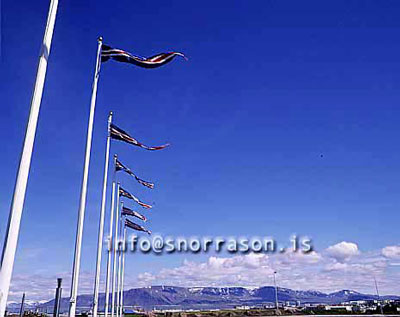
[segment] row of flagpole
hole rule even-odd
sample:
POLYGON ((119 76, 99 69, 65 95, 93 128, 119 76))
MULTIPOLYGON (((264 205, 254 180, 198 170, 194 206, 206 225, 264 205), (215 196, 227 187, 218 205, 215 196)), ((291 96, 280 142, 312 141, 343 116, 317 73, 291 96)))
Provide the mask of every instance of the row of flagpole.
MULTIPOLYGON (((5 313, 17 245, 22 214, 35 136, 48 61, 58 5, 58 0, 51 0, 39 62, 28 122, 10 211, 8 224, 2 252, 0 272, 0 317, 3 317, 5 313)), ((178 56, 186 57, 181 53, 175 52, 163 53, 147 58, 141 58, 119 49, 115 49, 103 44, 101 36, 98 41, 95 70, 93 79, 83 172, 81 187, 76 236, 70 296, 69 316, 74 317, 76 312, 84 220, 86 207, 88 177, 89 171, 97 90, 100 72, 101 64, 111 59, 120 62, 129 63, 144 68, 156 68, 168 63, 178 56)), ((116 181, 116 171, 123 170, 132 176, 141 184, 152 189, 154 184, 141 180, 131 171, 119 162, 114 155, 114 167, 112 187, 110 222, 110 244, 114 243, 113 254, 108 251, 107 265, 105 313, 107 317, 109 310, 109 301, 110 283, 112 291, 111 299, 112 299, 111 315, 121 316, 123 312, 123 293, 125 262, 125 255, 123 251, 117 251, 119 238, 118 233, 123 231, 123 242, 125 246, 126 232, 126 227, 139 231, 151 232, 141 226, 136 224, 125 218, 123 223, 122 214, 124 208, 120 204, 120 195, 133 200, 144 208, 151 208, 151 206, 142 202, 136 197, 125 190, 116 181), (111 282, 111 262, 113 258, 113 274, 111 282), (117 254, 119 258, 118 267, 119 274, 117 278, 117 254), (115 222, 115 231, 113 235, 114 220, 115 222), (116 163, 120 163, 119 170, 116 163)), ((99 225, 93 305, 93 316, 97 317, 103 239, 104 235, 105 210, 111 139, 119 140, 149 150, 159 150, 164 148, 169 144, 153 147, 146 146, 135 139, 123 130, 112 124, 112 112, 108 119, 108 133, 107 138, 99 225)), ((135 216, 143 220, 147 218, 130 209, 130 216, 135 216)))
MULTIPOLYGON (((151 208, 151 206, 142 202, 136 197, 125 190, 117 182, 117 193, 116 206, 114 206, 115 192, 112 193, 112 202, 110 220, 110 240, 114 240, 112 277, 111 312, 111 316, 121 316, 123 311, 123 279, 124 269, 122 264, 124 256, 119 247, 120 234, 124 231, 124 246, 126 236, 125 232, 127 226, 135 230, 149 232, 148 230, 128 220, 123 221, 122 216, 123 204, 119 204, 121 195, 136 202, 144 208, 151 208), (115 230, 113 234, 113 223, 115 219, 115 230)), ((87 176, 90 158, 90 145, 93 126, 92 113, 94 113, 99 75, 101 63, 112 59, 121 62, 129 63, 146 68, 155 68, 163 65, 169 62, 176 56, 184 56, 183 54, 174 52, 168 53, 162 53, 146 59, 139 58, 125 51, 107 46, 102 43, 102 38, 99 38, 95 72, 92 92, 87 143, 85 159, 84 172, 81 194, 81 202, 86 200, 87 176)), ((146 146, 112 123, 112 113, 110 113, 108 121, 105 162, 104 172, 99 226, 95 281, 93 301, 93 316, 97 317, 98 311, 98 306, 99 288, 101 267, 102 247, 104 232, 104 223, 107 185, 111 139, 119 140, 151 151, 164 149, 168 144, 160 146, 146 146)), ((80 261, 81 243, 83 228, 83 221, 85 210, 85 204, 81 203, 79 212, 74 264, 74 268, 71 287, 70 307, 69 316, 74 317, 76 309, 76 300, 80 261)), ((114 160, 113 189, 115 189, 116 175, 116 170, 123 170, 135 178, 138 182, 147 187, 153 188, 154 184, 141 180, 130 170, 117 160, 115 155, 114 160)), ((106 291, 105 315, 108 316, 111 266, 111 254, 109 252, 107 262, 106 291)))
MULTIPOLYGON (((123 170, 132 176, 141 184, 149 188, 153 188, 154 184, 139 179, 131 170, 118 161, 116 154, 114 157, 114 165, 110 219, 110 242, 114 241, 113 255, 109 250, 107 261, 107 269, 105 298, 105 316, 108 317, 109 307, 109 296, 111 277, 111 260, 113 259, 112 275, 111 310, 111 316, 121 316, 123 312, 123 297, 125 262, 125 252, 120 250, 118 242, 121 237, 117 236, 124 230, 123 241, 124 247, 126 242, 126 226, 136 230, 143 231, 150 233, 148 230, 128 220, 122 221, 123 203, 120 204, 120 195, 124 196, 135 201, 144 208, 151 208, 151 206, 141 202, 138 198, 123 190, 118 182, 116 186, 116 171, 123 170), (115 186, 117 190, 116 208, 114 205, 115 200, 115 186), (114 217, 115 219, 115 232, 113 227, 114 217), (118 269, 117 266, 117 254, 118 256, 118 269)), ((99 286, 103 235, 104 229, 105 200, 106 194, 110 145, 111 139, 119 140, 149 150, 159 150, 165 148, 169 144, 153 147, 146 146, 132 137, 125 131, 112 124, 112 113, 110 113, 108 124, 108 133, 106 147, 106 154, 103 183, 102 202, 100 215, 95 284, 93 303, 93 316, 97 317, 98 309, 99 286)), ((119 49, 115 49, 102 44, 101 61, 105 61, 112 59, 121 62, 125 62, 146 68, 155 68, 164 65, 169 62, 176 56, 181 56, 186 57, 183 54, 175 52, 158 54, 147 59, 139 58, 125 51, 119 49)), ((132 215, 146 221, 145 217, 132 210, 132 215)))
MULTIPOLYGON (((153 188, 154 184, 141 180, 128 168, 119 161, 116 155, 114 155, 114 164, 113 181, 111 199, 110 226, 110 235, 109 240, 114 243, 113 249, 109 251, 107 261, 106 291, 105 294, 106 298, 105 303, 105 316, 108 316, 109 308, 109 296, 111 268, 111 259, 113 259, 112 280, 112 295, 111 316, 122 316, 123 310, 123 295, 124 283, 125 261, 126 230, 127 224, 129 227, 129 220, 125 218, 128 215, 135 216, 145 221, 147 220, 144 216, 124 206, 123 202, 120 201, 121 195, 134 200, 146 208, 151 208, 151 206, 141 202, 135 197, 121 187, 119 181, 116 185, 116 171, 121 170, 135 177, 138 182, 149 188, 153 188), (113 228, 114 216, 115 209, 115 228, 113 228), (116 194, 117 198, 116 206, 114 206, 116 194), (121 241, 123 244, 121 249, 120 245, 121 241)), ((93 305, 93 316, 97 316, 98 310, 98 293, 99 289, 95 287, 93 305)), ((136 224, 132 223, 134 225, 133 229, 143 231, 150 233, 148 230, 136 224)), ((100 269, 96 273, 96 279, 99 279, 100 269)), ((109 141, 107 141, 106 151, 109 151, 109 141)), ((110 140, 112 135, 108 134, 107 140, 110 140)), ((106 164, 108 164, 107 158, 110 154, 106 154, 106 164)), ((98 260, 101 264, 101 252, 98 260)), ((110 130, 110 121, 109 119, 109 132, 110 130)), ((100 220, 103 224, 105 222, 100 220)), ((125 137, 131 137, 127 135, 125 137)))
MULTIPOLYGON (((58 5, 58 0, 51 0, 39 62, 34 90, 31 103, 31 108, 13 196, 2 254, 0 272, 0 317, 4 317, 10 285, 18 239, 21 219, 29 173, 35 136, 48 61, 58 5)), ((177 56, 186 57, 181 53, 175 52, 163 53, 147 58, 138 57, 125 51, 104 45, 101 36, 98 40, 95 70, 93 81, 86 141, 86 146, 77 225, 71 287, 69 316, 74 317, 76 312, 79 276, 81 257, 83 229, 86 207, 87 189, 97 92, 101 64, 111 59, 120 62, 128 63, 145 68, 155 68, 167 64, 177 56)), ((121 220, 120 195, 133 200, 143 207, 151 209, 151 206, 141 202, 138 198, 122 189, 118 182, 116 185, 117 158, 114 156, 114 167, 112 187, 110 224, 110 240, 112 244, 114 238, 114 253, 109 252, 107 260, 106 295, 105 312, 107 317, 109 309, 109 295, 111 279, 111 261, 113 257, 112 298, 112 304, 111 315, 117 314, 122 315, 125 256, 119 252, 119 273, 117 282, 117 256, 119 224, 121 220), (117 201, 115 205, 115 188, 117 192, 117 201), (116 306, 120 306, 120 311, 115 311, 116 306), (115 299, 115 293, 117 287, 117 303, 115 299), (113 230, 115 220, 115 231, 113 236, 113 230)), ((94 286, 93 315, 97 317, 101 264, 102 248, 104 232, 105 211, 110 148, 112 138, 132 144, 148 150, 159 150, 164 148, 168 145, 152 147, 147 146, 141 143, 122 130, 112 124, 112 113, 110 113, 108 121, 108 130, 100 214, 96 263, 96 270, 94 286)), ((124 223, 124 239, 126 239, 126 227, 150 233, 148 230, 126 219, 124 223)), ((139 183, 151 189, 154 185, 140 179, 123 165, 125 171, 136 178, 139 183)), ((132 216, 138 216, 136 212, 132 211, 132 216)), ((142 215, 140 219, 146 219, 142 215)))

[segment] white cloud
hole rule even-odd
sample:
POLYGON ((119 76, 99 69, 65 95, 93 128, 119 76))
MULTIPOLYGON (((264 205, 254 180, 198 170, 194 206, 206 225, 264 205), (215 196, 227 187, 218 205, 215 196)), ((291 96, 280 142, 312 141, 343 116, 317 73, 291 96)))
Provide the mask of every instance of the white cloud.
MULTIPOLYGON (((382 294, 400 294, 400 270, 396 265, 399 261, 398 253, 399 247, 389 246, 379 250, 360 253, 356 244, 348 242, 342 242, 327 248, 323 253, 312 252, 308 254, 290 252, 282 254, 253 254, 229 256, 211 256, 207 259, 202 261, 192 261, 184 260, 181 264, 171 268, 162 268, 154 272, 143 271, 137 274, 126 274, 126 289, 154 285, 169 285, 191 287, 220 286, 238 286, 255 287, 269 285, 273 285, 273 272, 277 270, 277 282, 280 287, 302 290, 312 289, 327 292, 331 292, 343 289, 351 289, 366 293, 374 293, 374 285, 371 276, 375 276, 382 294)), ((11 292, 8 300, 19 300, 23 292, 29 290, 29 300, 40 300, 53 298, 57 277, 64 277, 63 290, 64 297, 69 295, 70 274, 66 272, 54 275, 49 275, 44 271, 33 274, 15 274, 12 280, 11 292)), ((92 293, 94 276, 93 272, 82 272, 79 284, 79 292, 88 294, 92 293)), ((102 283, 101 289, 105 289, 102 283)))
POLYGON ((333 271, 341 271, 346 270, 350 267, 349 266, 347 263, 335 262, 333 263, 328 263, 324 268, 324 270, 328 272, 333 271))
POLYGON ((359 252, 357 244, 351 242, 347 242, 343 241, 339 243, 329 247, 326 250, 327 254, 338 261, 343 261, 348 259, 353 256, 357 255, 361 252, 359 252))
POLYGON ((188 287, 201 286, 245 286, 249 287, 269 285, 273 285, 273 271, 277 271, 277 283, 282 287, 304 290, 311 289, 327 292, 331 292, 343 289, 353 289, 357 291, 368 293, 374 293, 374 285, 370 276, 376 276, 381 290, 383 294, 400 294, 400 271, 393 271, 392 263, 382 256, 380 251, 375 251, 360 253, 356 244, 348 242, 342 242, 330 247, 323 253, 312 252, 308 254, 296 253, 276 254, 272 255, 258 254, 239 255, 230 257, 221 257, 211 256, 205 262, 183 261, 182 265, 172 268, 165 268, 156 273, 147 273, 140 276, 135 281, 131 280, 131 284, 147 286, 158 284, 184 286, 188 287))
POLYGON ((249 254, 244 256, 224 257, 217 257, 213 256, 209 257, 207 261, 202 263, 193 262, 185 260, 181 266, 170 269, 163 269, 155 276, 148 274, 139 276, 138 281, 140 285, 145 286, 149 280, 163 280, 172 285, 199 286, 214 286, 245 285, 260 285, 260 283, 270 283, 274 269, 268 255, 262 254, 249 254))
POLYGON ((382 249, 382 254, 386 257, 392 259, 400 259, 400 246, 388 246, 382 249))
MULTIPOLYGON (((67 272, 62 272, 55 275, 53 274, 48 274, 40 272, 29 274, 15 274, 12 279, 8 299, 8 301, 19 301, 21 298, 23 293, 27 292, 27 299, 32 300, 50 300, 54 298, 55 291, 57 284, 57 278, 62 278, 63 280, 62 286, 63 290, 63 297, 68 296, 70 291, 69 287, 71 279, 71 274, 67 272)), ((94 273, 86 271, 80 273, 79 284, 79 292, 85 294, 91 293, 93 289, 94 273)), ((104 289, 104 284, 101 279, 101 289, 104 289)))

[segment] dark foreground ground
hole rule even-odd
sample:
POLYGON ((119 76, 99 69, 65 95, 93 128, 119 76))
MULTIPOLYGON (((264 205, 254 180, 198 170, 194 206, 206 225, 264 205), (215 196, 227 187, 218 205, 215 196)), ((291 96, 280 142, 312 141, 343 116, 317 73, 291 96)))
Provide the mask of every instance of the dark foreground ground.
MULTIPOLYGON (((376 317, 383 316, 378 312, 371 311, 367 313, 358 313, 342 311, 336 311, 336 312, 320 310, 302 310, 294 308, 290 309, 280 310, 277 315, 276 309, 232 309, 209 311, 193 311, 159 312, 146 312, 135 314, 124 314, 124 317, 145 317, 143 316, 152 317, 231 317, 252 316, 257 317, 278 316, 293 316, 316 317, 323 317, 327 316, 334 317, 361 317, 359 316, 368 317, 376 317)), ((24 317, 52 317, 51 314, 25 312, 24 317)), ((394 311, 384 313, 383 317, 400 317, 400 312, 394 311)), ((93 317, 90 315, 83 314, 76 316, 80 317, 93 317)), ((20 317, 16 314, 9 314, 8 317, 20 317)), ((68 317, 67 314, 61 314, 60 317, 68 317)))
MULTIPOLYGON (((252 316, 258 317, 269 316, 291 316, 295 315, 302 316, 315 317, 328 316, 333 317, 344 316, 348 317, 353 316, 372 316, 376 317, 381 315, 377 313, 367 314, 356 314, 348 312, 341 313, 337 312, 307 312, 302 311, 293 309, 294 310, 280 312, 277 314, 275 310, 267 309, 250 309, 248 310, 230 310, 210 311, 180 312, 171 312, 155 313, 153 312, 145 314, 146 316, 153 317, 221 317, 229 317, 252 316)), ((398 317, 400 313, 384 314, 385 317, 393 316, 398 317)), ((142 315, 126 314, 125 317, 133 317, 144 316, 142 315)))

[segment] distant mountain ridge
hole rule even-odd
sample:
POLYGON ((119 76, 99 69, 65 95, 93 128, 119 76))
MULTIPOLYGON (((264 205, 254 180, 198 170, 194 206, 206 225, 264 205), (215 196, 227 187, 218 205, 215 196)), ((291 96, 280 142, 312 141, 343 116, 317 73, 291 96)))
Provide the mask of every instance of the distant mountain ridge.
MULTIPOLYGON (((25 310, 33 310, 37 307, 42 306, 40 305, 44 305, 49 301, 39 301, 25 300, 24 307, 25 310)), ((7 307, 8 311, 13 312, 19 312, 21 305, 21 303, 19 302, 8 302, 7 307)))
MULTIPOLYGON (((227 308, 239 305, 259 305, 267 303, 273 303, 275 300, 275 289, 271 286, 265 286, 256 288, 238 287, 186 287, 164 286, 151 286, 153 287, 137 288, 131 289, 124 292, 124 306, 138 306, 148 310, 155 308, 182 308, 186 309, 193 308, 227 308)), ((378 299, 376 295, 364 294, 350 290, 343 290, 331 293, 325 293, 311 290, 307 291, 278 288, 278 296, 279 302, 291 302, 337 304, 347 301, 356 300, 378 299)), ((77 301, 77 306, 83 310, 91 308, 93 295, 79 295, 77 301)), ((52 311, 54 304, 54 299, 45 303, 39 304, 36 307, 42 310, 52 311)), ((68 311, 69 298, 62 298, 61 303, 61 311, 68 311)), ((100 293, 99 300, 99 307, 103 309, 105 300, 105 295, 100 293)), ((383 296, 380 298, 400 299, 400 296, 383 296)))

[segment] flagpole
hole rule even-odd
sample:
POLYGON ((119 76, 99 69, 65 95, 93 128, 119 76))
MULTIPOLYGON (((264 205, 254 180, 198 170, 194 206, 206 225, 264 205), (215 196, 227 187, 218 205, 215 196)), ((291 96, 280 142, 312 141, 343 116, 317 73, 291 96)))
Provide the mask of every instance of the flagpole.
POLYGON ((75 317, 76 309, 76 303, 78 288, 79 274, 80 268, 81 252, 83 229, 86 204, 88 176, 89 168, 91 147, 92 139, 94 116, 97 92, 97 86, 99 75, 101 60, 100 61, 102 42, 102 38, 98 37, 98 44, 96 64, 92 90, 89 120, 88 125, 84 166, 83 176, 81 190, 79 210, 76 236, 74 260, 71 287, 69 317, 75 317))
MULTIPOLYGON (((105 317, 108 317, 109 303, 109 299, 111 276, 111 269, 112 253, 112 249, 110 250, 109 248, 108 253, 107 264, 106 285, 105 311, 105 317)), ((114 217, 115 195, 115 186, 116 188, 115 179, 115 165, 116 163, 117 155, 114 155, 114 168, 113 177, 112 192, 111 207, 110 224, 109 229, 110 227, 110 240, 109 240, 112 246, 113 238, 113 221, 114 217)))
POLYGON ((118 182, 117 187, 117 201, 115 219, 114 247, 113 258, 113 268, 112 289, 112 305, 111 316, 114 317, 115 309, 115 298, 116 280, 116 276, 117 266, 116 268, 117 262, 116 253, 118 245, 117 246, 118 240, 118 226, 119 220, 118 222, 119 216, 119 208, 120 196, 119 192, 120 188, 120 184, 118 182))
POLYGON ((124 227, 124 234, 123 238, 124 244, 124 251, 122 257, 122 263, 121 282, 121 288, 120 303, 121 301, 120 308, 120 316, 122 317, 123 313, 124 292, 124 279, 125 265, 126 241, 126 234, 127 230, 125 226, 124 227))
POLYGON ((94 291, 93 308, 93 317, 97 317, 98 305, 99 288, 100 278, 101 265, 102 251, 103 242, 104 224, 105 213, 106 195, 107 188, 108 170, 109 164, 110 142, 111 138, 109 133, 112 120, 112 113, 111 111, 108 118, 107 133, 106 150, 104 172, 102 198, 100 216, 98 237, 97 254, 96 268, 95 279, 94 291))
MULTIPOLYGON (((121 251, 119 247, 118 249, 118 275, 117 286, 118 284, 117 291, 117 316, 121 317, 120 310, 121 296, 120 298, 121 287, 121 283, 122 263, 122 249, 121 251)), ((119 223, 120 229, 120 234, 119 241, 121 241, 122 236, 122 232, 123 224, 122 219, 123 217, 121 212, 120 215, 120 219, 119 217, 120 225, 119 223)), ((120 210, 124 209, 123 208, 123 202, 121 202, 121 208, 120 210)))
POLYGON ((122 253, 119 247, 120 246, 119 242, 121 238, 122 220, 122 216, 119 217, 119 222, 120 232, 118 242, 118 270, 117 289, 117 301, 116 299, 117 308, 116 313, 117 317, 121 316, 120 315, 120 291, 121 281, 121 277, 122 253))
POLYGON ((54 29, 55 22, 58 5, 58 0, 51 0, 39 60, 35 85, 31 101, 31 105, 29 117, 26 129, 24 142, 19 164, 10 212, 5 236, 0 265, 0 317, 3 317, 5 313, 16 251, 24 202, 30 167, 35 137, 39 113, 43 91, 48 61, 54 29))

